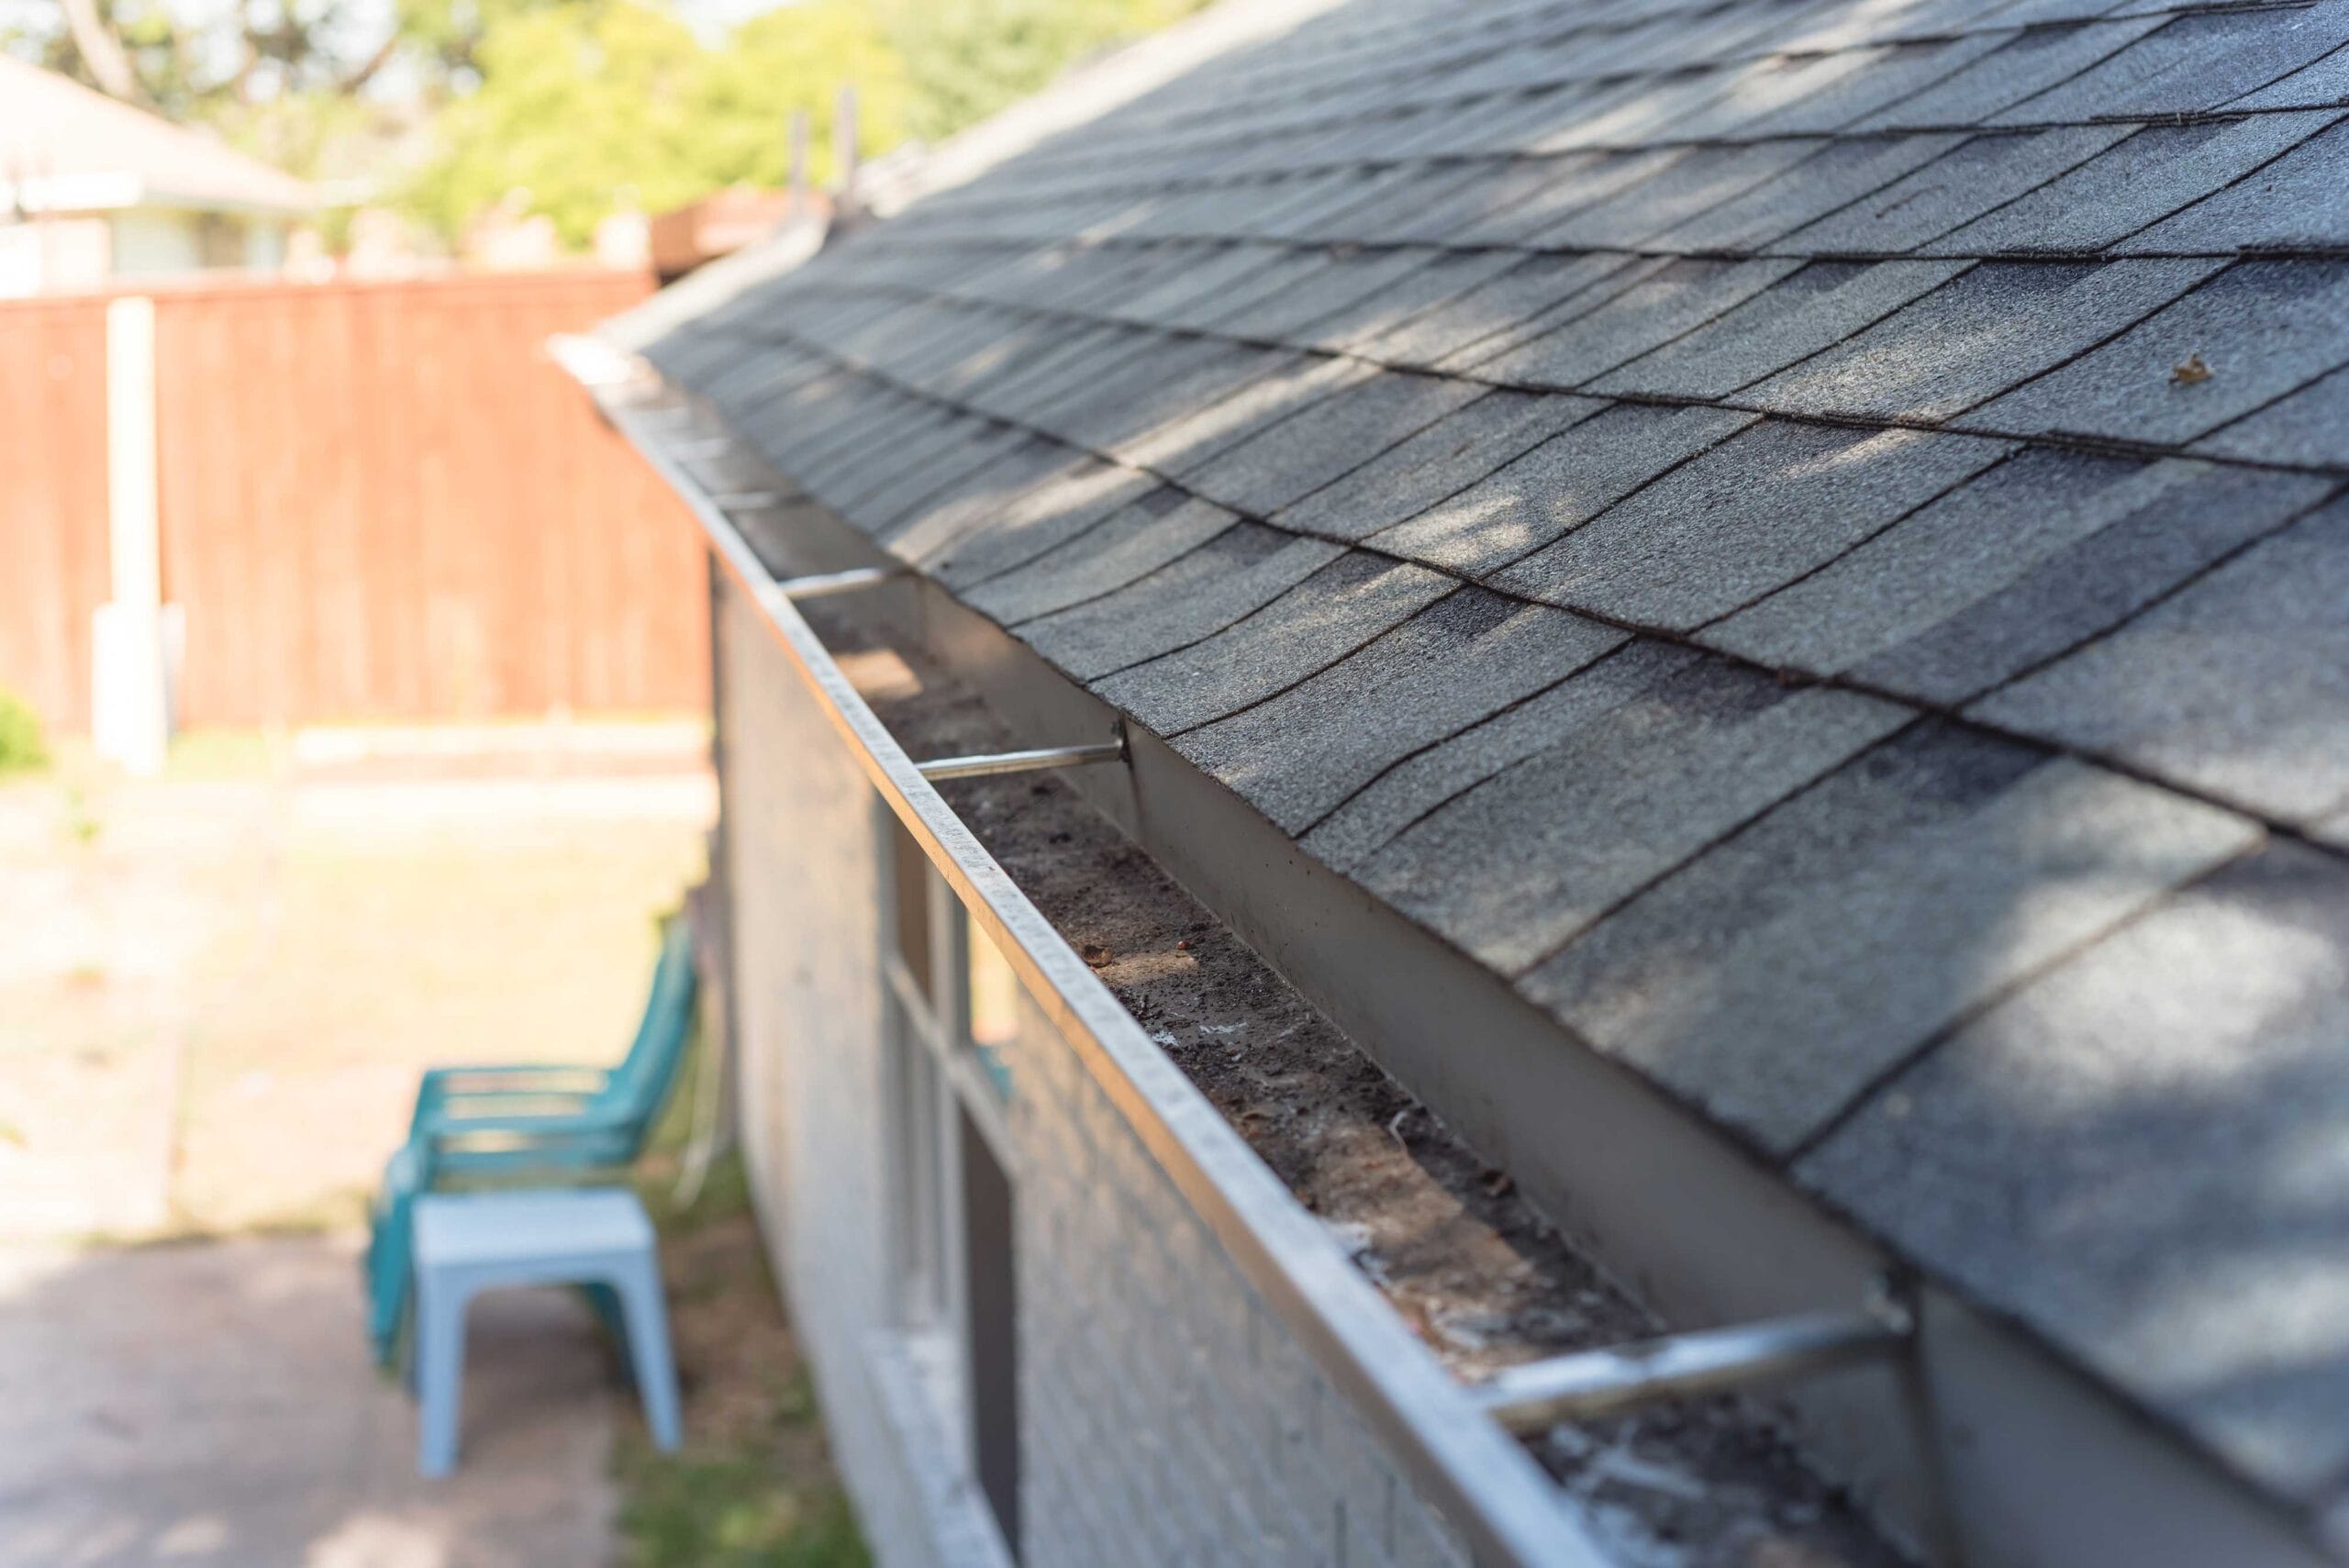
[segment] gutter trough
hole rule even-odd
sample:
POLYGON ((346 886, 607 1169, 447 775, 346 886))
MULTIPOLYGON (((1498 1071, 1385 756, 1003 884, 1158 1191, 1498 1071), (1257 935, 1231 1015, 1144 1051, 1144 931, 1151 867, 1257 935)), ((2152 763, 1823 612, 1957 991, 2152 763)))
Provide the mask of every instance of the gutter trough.
POLYGON ((967 911, 1012 963, 1031 996, 1274 1313, 1357 1411, 1382 1447, 1486 1563, 1514 1568, 1607 1568, 1608 1562, 1567 1502, 1532 1460, 1419 1341, 1338 1246, 1162 1052, 985 851, 884 727, 731 522, 644 422, 661 394, 639 381, 581 370, 575 339, 562 358, 608 417, 692 510, 719 562, 758 606, 764 623, 879 793, 967 911))

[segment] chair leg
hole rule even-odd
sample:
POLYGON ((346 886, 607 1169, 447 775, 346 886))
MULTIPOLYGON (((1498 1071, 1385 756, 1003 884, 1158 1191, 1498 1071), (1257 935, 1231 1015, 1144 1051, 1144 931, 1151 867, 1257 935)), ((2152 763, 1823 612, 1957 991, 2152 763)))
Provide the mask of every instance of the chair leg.
POLYGON ((419 1415, 418 1470, 425 1477, 445 1476, 454 1469, 459 1448, 466 1310, 471 1289, 426 1273, 417 1283, 414 1356, 419 1415))
POLYGON ((625 1267, 610 1280, 623 1305, 630 1362, 649 1428, 658 1449, 673 1451, 680 1442, 679 1395, 657 1261, 650 1257, 625 1267))
POLYGON ((619 1358, 623 1374, 632 1382, 634 1373, 627 1350, 626 1323, 618 1294, 611 1284, 599 1280, 582 1284, 575 1287, 580 1296, 620 1353, 619 1358))

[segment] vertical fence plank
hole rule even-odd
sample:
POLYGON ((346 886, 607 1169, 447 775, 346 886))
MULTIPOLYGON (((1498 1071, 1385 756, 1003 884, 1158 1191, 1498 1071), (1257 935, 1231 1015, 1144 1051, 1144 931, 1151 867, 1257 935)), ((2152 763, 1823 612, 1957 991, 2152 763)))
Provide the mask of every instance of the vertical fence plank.
MULTIPOLYGON (((219 287, 159 295, 157 304, 159 458, 166 592, 188 615, 183 708, 187 723, 243 726, 342 719, 427 720, 583 711, 697 709, 707 704, 706 598, 700 547, 680 509, 543 354, 548 335, 583 328, 643 297, 649 284, 632 274, 566 273, 349 285, 219 287)), ((0 684, 24 693, 61 728, 87 723, 89 612, 105 595, 104 301, 0 305, 0 424, 9 474, 0 499, 0 684)))
POLYGON ((92 614, 107 595, 105 303, 99 299, 16 304, 0 308, 0 686, 32 705, 46 724, 61 731, 84 728, 89 719, 92 614))

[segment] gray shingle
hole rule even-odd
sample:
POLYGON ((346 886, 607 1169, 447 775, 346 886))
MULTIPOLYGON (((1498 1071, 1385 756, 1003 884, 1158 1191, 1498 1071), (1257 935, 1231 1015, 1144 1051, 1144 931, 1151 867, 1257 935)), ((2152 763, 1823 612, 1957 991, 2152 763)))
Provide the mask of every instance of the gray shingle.
POLYGON ((1969 1293, 2022 1319, 2087 1365, 2145 1399, 2247 1472, 2285 1490, 2308 1494, 2349 1462, 2349 1264, 2334 1217, 2349 1103, 2341 1041, 2349 1036, 2349 880, 2338 861, 2280 844, 2219 873, 1983 1015, 1890 1085, 1798 1168, 1800 1177, 1969 1293))
POLYGON ((1954 705, 2113 625, 2227 551, 2279 524, 2324 493, 2321 482, 2166 460, 2149 462, 2027 449, 1815 573, 1705 632, 1706 642, 1773 665, 1823 674, 1847 674, 1938 705, 1954 705))
MULTIPOLYGON (((939 405, 941 417, 894 433, 880 433, 835 462, 807 466, 812 490, 860 528, 877 533, 930 496, 948 490, 1037 440, 1015 427, 939 405), (875 453, 886 451, 900 462, 876 463, 875 453)), ((1047 441, 1044 445, 1066 452, 1067 447, 1047 441)))
POLYGON ((2309 826, 2349 806, 2349 506, 2337 504, 2247 551, 2117 630, 1974 706, 1988 720, 2125 762, 2157 777, 2176 780, 2271 818, 2309 826))
POLYGON ((1065 350, 1085 329, 1079 323, 1046 318, 998 320, 995 330, 957 360, 920 377, 918 384, 926 393, 959 404, 971 405, 973 390, 998 383, 1011 366, 1028 364, 1065 350))
POLYGON ((1756 406, 1788 412, 1932 420, 1960 414, 2150 316, 2219 268, 2216 261, 2146 259, 2100 263, 1985 262, 1854 339, 1759 384, 1739 399, 1756 406))
POLYGON ((1566 681, 1548 719, 1553 733, 1544 748, 1455 797, 1353 868, 1357 881, 1504 973, 1520 971, 1598 919, 1608 908, 1735 826, 1828 772, 1907 719, 1900 708, 1842 692, 1787 690, 1768 678, 1685 649, 1638 641, 1566 681))
POLYGON ((1177 749, 1235 790, 1289 833, 1299 832, 1393 763, 1467 728, 1562 679, 1622 643, 1623 634, 1570 614, 1512 601, 1474 587, 1445 597, 1330 668, 1271 700, 1183 736, 1177 749))
MULTIPOLYGON (((1470 165, 1466 170, 1432 164, 1414 164, 1397 171, 1380 185, 1375 200, 1354 206, 1344 213, 1342 223, 1331 223, 1331 229, 1342 228, 1343 239, 1387 244, 1441 241, 1447 234, 1428 221, 1432 209, 1459 200, 1463 183, 1493 165, 1470 165)), ((1345 128, 1345 135, 1358 141, 1364 128, 1356 124, 1345 128)), ((1364 155, 1357 146, 1346 154, 1355 160, 1364 155)))
POLYGON ((1913 250, 2077 167, 2122 139, 2133 127, 2059 127, 2040 131, 1981 136, 1969 139, 1940 159, 1839 212, 1786 236, 1777 247, 1798 253, 1893 255, 1913 250))
POLYGON ((971 473, 872 530, 903 559, 920 562, 950 550, 974 530, 997 526, 1016 527, 1027 516, 1031 497, 1041 492, 1043 515, 1051 516, 1068 484, 1078 485, 1080 494, 1117 484, 1118 479, 1092 456, 1055 441, 1029 437, 1006 450, 995 462, 971 473))
POLYGON ((1391 449, 1478 395, 1483 389, 1472 383, 1396 372, 1374 372, 1364 378, 1349 380, 1293 414, 1202 463, 1179 465, 1185 487, 1243 514, 1263 517, 1286 506, 1391 449))
MULTIPOLYGON (((2349 183, 2343 178, 2344 158, 2349 158, 2349 127, 2335 126, 2224 190, 2209 187, 2215 193, 2119 248, 2123 251, 2240 250, 2341 248, 2349 239, 2349 183)), ((2268 132, 2261 140, 2278 151, 2333 117, 2322 113, 2256 115, 2247 123, 2268 132)))
MULTIPOLYGON (((2009 252, 2087 252, 2115 244, 2150 223, 2157 226, 2140 240, 2121 246, 2121 252, 2225 250, 2240 248, 2261 227, 2256 218, 2237 212, 2234 225, 2215 210, 2200 224, 2156 223, 2165 217, 2219 190, 2313 133, 2330 115, 2255 115, 2238 120, 2146 128, 2053 183, 1924 247, 1928 254, 1984 255, 2009 252)), ((2271 170, 2252 183, 2261 187, 2278 173, 2271 170)), ((2329 185, 2319 197, 2337 195, 2329 185)), ((2211 208, 2216 197, 2195 211, 2211 208)))
POLYGON ((1820 150, 1825 143, 1816 139, 1774 140, 1737 146, 1697 147, 1656 173, 1611 197, 1584 207, 1530 237, 1529 244, 1553 250, 1631 249, 1674 225, 1690 220, 1778 175, 1820 150))
POLYGON ((1386 333, 1359 343, 1355 350, 1368 358, 1400 366, 1427 368, 1510 331, 1556 307, 1580 305, 1579 296, 1587 294, 1594 304, 1659 264, 1613 253, 1564 258, 1535 257, 1475 289, 1442 301, 1386 333))
POLYGON ((1515 117, 1487 131, 1477 150, 1497 153, 1526 154, 1563 135, 1568 135, 1595 104, 1610 95, 1605 87, 1590 82, 1575 82, 1524 96, 1515 117))
POLYGON ((1672 467, 1753 422, 1751 415, 1702 407, 1669 408, 1622 405, 1579 423, 1480 483, 1413 518, 1375 535, 1370 542, 1381 550, 1482 576, 1544 546, 1672 467))
MULTIPOLYGON (((1032 421, 1065 395, 1071 386, 1118 373, 1150 345, 1165 341, 1152 334, 1132 328, 1071 324, 1071 331, 1058 348, 1041 351, 1032 359, 1006 359, 995 372, 969 384, 961 395, 969 406, 999 417, 1032 421)), ((1201 343, 1195 348, 1202 358, 1219 354, 1219 346, 1201 343)))
MULTIPOLYGON (((1348 873, 1407 828, 1487 778, 1551 745, 1584 720, 1588 711, 1585 692, 1567 680, 1391 767, 1306 833, 1299 842, 1332 867, 1348 873)), ((1617 632, 1617 647, 1630 640, 1630 634, 1617 632)))
MULTIPOLYGON (((1143 474, 1087 460, 1053 477, 933 548, 935 552, 917 562, 941 581, 958 589, 1019 564, 1054 548, 1153 491, 1155 482, 1143 474)), ((902 541, 897 548, 902 554, 908 549, 902 541)))
POLYGON ((1602 1050, 1621 1058, 1776 1152, 1794 1148, 1910 1051, 2010 984, 2256 841, 2251 823, 2094 768, 1931 721, 1851 764, 1659 884, 1523 979, 1520 987, 1602 1050))
POLYGON ((1900 179, 1943 156, 1964 139, 1954 133, 1927 133, 1836 140, 1781 175, 1649 239, 1650 248, 1685 252, 1732 252, 1759 249, 1900 179))
POLYGON ((1533 235, 1554 226, 1573 212, 1594 205, 1657 174, 1687 154, 1685 148, 1632 151, 1579 152, 1551 160, 1548 180, 1529 192, 1513 185, 1508 191, 1509 205, 1494 206, 1489 217, 1462 222, 1452 236, 1453 243, 1519 245, 1533 235))
POLYGON ((2243 8, 2177 17, 2088 71, 2004 110, 1997 120, 2040 123, 2108 117, 2177 115, 2205 112, 2299 70, 2349 40, 2349 10, 2330 0, 2299 8, 2243 8))
POLYGON ((1014 428, 941 406, 934 417, 877 422, 866 439, 826 462, 796 464, 807 488, 847 519, 869 532, 877 531, 910 506, 991 463, 1030 438, 1014 428), (879 464, 871 460, 877 450, 905 454, 906 463, 879 464))
POLYGON ((1373 295, 1307 325, 1293 334, 1293 341, 1332 350, 1351 351, 1400 328, 1419 314, 1466 295, 1522 262, 1523 259, 1508 251, 1443 252, 1438 259, 1373 295))
POLYGON ((1717 399, 1826 349, 1947 282, 1968 264, 1961 261, 1817 262, 1806 264, 1721 317, 1588 384, 1592 393, 1655 395, 1717 399))
POLYGON ((2160 25, 2162 17, 2137 20, 2032 27, 1998 50, 1932 88, 1857 121, 1852 129, 1871 130, 1913 128, 1973 128, 2003 108, 2074 76, 2129 45, 2160 25))
POLYGON ((1316 322, 1391 292, 1398 284, 1427 266, 1440 252, 1419 250, 1350 252, 1342 250, 1315 252, 1316 271, 1269 297, 1259 299, 1215 320, 1215 329, 1220 333, 1267 340, 1295 340, 1316 322))
POLYGON ((2107 345, 1976 411, 1960 423, 2017 433, 2071 432, 2126 440, 2182 445, 2340 366, 2349 354, 2343 342, 2343 324, 2349 322, 2349 262, 2281 260, 2241 262, 2107 345), (2198 356, 2209 373, 2201 380, 2180 380, 2176 369, 2198 356))
POLYGON ((1693 134, 1771 135, 1838 130, 1903 102, 1947 80, 1980 58, 2013 40, 2019 35, 2011 31, 1973 31, 1948 38, 1922 39, 1872 47, 1847 47, 1832 55, 1828 69, 1813 71, 1788 101, 1764 114, 1733 117, 1718 112, 1691 129, 1693 134))
POLYGON ((963 591, 964 601, 1007 625, 1040 617, 1112 593, 1202 547, 1239 520, 1233 514, 1170 487, 1159 487, 1049 550, 963 591))
POLYGON ((2225 108, 2257 111, 2334 106, 2349 100, 2349 50, 2337 50, 2276 82, 2229 102, 2225 108))
POLYGON ((1431 165, 1423 171, 1409 201, 1399 199, 1374 213, 1365 213, 1353 225, 1364 239, 1447 244, 1460 243, 1481 224, 1497 219, 1556 183, 1561 175, 1558 161, 1551 159, 1517 159, 1431 165))
POLYGON ((2222 428, 2196 444, 2195 451, 2266 462, 2349 469, 2349 369, 2321 378, 2271 405, 2222 428))
POLYGON ((1212 339, 1173 338, 1143 328, 1108 328, 1077 354, 1065 356, 1015 393, 974 404, 1039 427, 1097 451, 1120 436, 1181 416, 1199 399, 1212 397, 1286 361, 1274 351, 1246 348, 1212 339))
POLYGON ((1328 284, 1333 257, 1323 248, 1283 243, 1279 260, 1263 271, 1166 315, 1165 325, 1180 329, 1205 331, 1225 337, 1273 339, 1277 331, 1257 329, 1249 324, 1259 318, 1271 325, 1286 317, 1287 303, 1298 294, 1328 284))
POLYGON ((1188 317, 1202 310, 1210 317, 1253 278, 1295 266, 1296 252, 1284 245, 1252 242, 1156 247, 1141 253, 1149 269, 1142 276, 1122 278, 1119 292, 1077 308, 1151 326, 1197 325, 1188 317))
POLYGON ((1219 532, 1197 550, 1103 597, 1027 622, 1016 629, 1031 647, 1078 680, 1089 680, 1198 641, 1269 602, 1343 553, 1342 547, 1319 540, 1295 538, 1261 525, 1244 524, 1219 532))
POLYGON ((1319 399, 1368 380, 1380 372, 1347 359, 1319 359, 1308 354, 1285 354, 1260 375, 1252 375, 1213 399, 1193 401, 1164 423, 1118 440, 1106 450, 1123 463, 1181 475, 1319 399))
POLYGON ((1358 551, 1348 553, 1262 607, 1202 640, 1090 683, 1097 695, 1127 710, 1152 729, 1169 735, 1213 721, 1284 691, 1339 660, 1457 588, 1454 580, 1423 568, 1358 551))
POLYGON ((1529 139, 1531 149, 1553 154, 1605 148, 1653 149, 1653 145, 1668 139, 1675 126, 1720 95, 1731 81, 1729 69, 1714 65, 1594 85, 1592 91, 1571 106, 1549 130, 1529 139))
POLYGON ((1411 517, 1482 479, 1575 423, 1604 409, 1605 403, 1566 395, 1542 395, 1502 390, 1489 393, 1277 515, 1278 526, 1298 531, 1357 540, 1411 517))
POLYGON ((1409 171, 1340 169, 1301 177, 1297 195, 1247 225, 1243 231, 1297 239, 1349 239, 1353 215, 1380 200, 1409 176, 1409 171))
POLYGON ((1637 624, 1687 630, 1716 618, 1813 569, 1998 460, 2007 449, 1998 443, 1905 430, 1869 430, 1765 420, 1679 468, 1495 578, 1497 584, 1542 599, 1637 624))
POLYGON ((1474 369, 1480 377, 1510 384, 1564 388, 1579 385, 1726 313, 1799 267, 1798 261, 1776 259, 1738 261, 1698 259, 1672 260, 1588 311, 1568 311, 1564 321, 1542 336, 1500 351, 1472 349, 1444 362, 1448 369, 1474 369))

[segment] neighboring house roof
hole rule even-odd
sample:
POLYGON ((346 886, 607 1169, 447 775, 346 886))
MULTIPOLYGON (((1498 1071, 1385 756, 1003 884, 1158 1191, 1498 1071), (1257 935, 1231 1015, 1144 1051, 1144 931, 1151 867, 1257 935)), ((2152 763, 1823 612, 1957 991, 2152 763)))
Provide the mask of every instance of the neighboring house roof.
POLYGON ((704 393, 795 483, 1219 777, 1326 863, 1490 968, 1597 1051, 1646 1075, 1919 1264, 2023 1323, 2260 1485, 2312 1511, 2340 1502, 2349 1468, 2349 1, 2207 9, 2141 0, 1353 2, 998 165, 680 325, 649 351, 672 380, 704 393))
POLYGON ((54 73, 0 55, 0 210, 98 211, 150 205, 250 213, 295 215, 310 211, 317 204, 310 185, 211 138, 104 95, 54 73))

